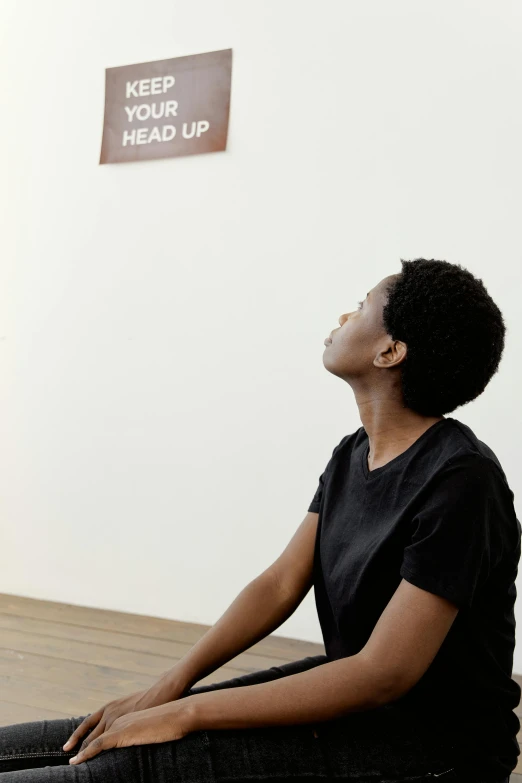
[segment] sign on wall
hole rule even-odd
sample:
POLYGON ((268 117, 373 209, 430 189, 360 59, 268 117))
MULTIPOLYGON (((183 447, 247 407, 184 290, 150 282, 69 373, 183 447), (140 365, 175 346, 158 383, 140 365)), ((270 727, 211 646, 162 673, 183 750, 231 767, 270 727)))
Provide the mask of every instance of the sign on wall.
POLYGON ((105 110, 100 163, 116 163, 221 151, 226 149, 228 129, 231 81, 232 49, 106 69, 105 110))

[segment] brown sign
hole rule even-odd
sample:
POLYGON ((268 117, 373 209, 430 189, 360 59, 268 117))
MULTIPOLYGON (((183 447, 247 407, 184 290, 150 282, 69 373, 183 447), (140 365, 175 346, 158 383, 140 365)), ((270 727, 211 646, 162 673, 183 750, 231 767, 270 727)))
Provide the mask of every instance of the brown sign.
POLYGON ((231 81, 232 49, 106 69, 105 112, 100 163, 116 163, 221 151, 226 149, 228 129, 231 81))

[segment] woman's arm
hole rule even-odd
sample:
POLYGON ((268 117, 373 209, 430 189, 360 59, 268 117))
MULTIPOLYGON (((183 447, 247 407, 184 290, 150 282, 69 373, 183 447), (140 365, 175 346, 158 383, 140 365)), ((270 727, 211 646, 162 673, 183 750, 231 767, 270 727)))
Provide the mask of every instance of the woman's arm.
POLYGON ((358 653, 322 664, 311 669, 275 680, 244 687, 198 693, 187 697, 185 707, 190 730, 229 729, 322 722, 340 718, 352 713, 376 708, 401 698, 420 680, 436 656, 458 613, 458 606, 438 595, 418 588, 403 578, 376 624, 368 641, 358 653))
POLYGON ((178 698, 180 693, 188 689, 194 684, 278 628, 295 610, 298 602, 283 590, 271 571, 267 570, 248 584, 239 594, 221 617, 172 668, 163 675, 158 684, 165 691, 167 698, 171 692, 173 698, 178 698))
POLYGON ((154 687, 174 699, 197 682, 271 633, 293 614, 310 589, 313 583, 313 559, 318 517, 317 513, 308 512, 284 551, 274 563, 244 588, 221 617, 172 669, 168 670, 154 687))

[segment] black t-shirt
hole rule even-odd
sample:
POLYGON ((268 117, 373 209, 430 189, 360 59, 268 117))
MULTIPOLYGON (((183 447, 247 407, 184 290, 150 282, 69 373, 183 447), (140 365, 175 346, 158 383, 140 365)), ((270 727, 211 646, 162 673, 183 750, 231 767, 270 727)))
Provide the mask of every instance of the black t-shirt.
POLYGON ((340 441, 323 473, 309 510, 319 514, 314 560, 314 593, 326 654, 332 660, 356 654, 362 649, 402 578, 423 589, 449 599, 459 607, 458 614, 432 664, 414 687, 398 701, 431 726, 453 738, 457 770, 463 780, 504 779, 516 766, 520 748, 516 737, 521 724, 514 710, 520 702, 521 688, 512 677, 515 630, 514 607, 522 528, 514 510, 514 496, 495 453, 463 423, 448 416, 428 428, 408 449, 378 469, 368 470, 369 439, 363 426, 340 441))

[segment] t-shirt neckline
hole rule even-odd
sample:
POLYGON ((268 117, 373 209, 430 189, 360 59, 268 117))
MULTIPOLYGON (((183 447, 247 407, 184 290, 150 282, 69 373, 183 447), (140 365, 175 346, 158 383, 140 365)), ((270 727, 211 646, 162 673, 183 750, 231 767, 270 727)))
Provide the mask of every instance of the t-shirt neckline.
POLYGON ((452 417, 445 417, 432 425, 426 430, 403 452, 388 462, 384 465, 369 471, 367 461, 369 449, 369 439, 366 445, 362 450, 362 467, 364 478, 368 481, 394 467, 411 455, 412 451, 422 442, 435 430, 439 428, 444 424, 452 421, 452 417))

